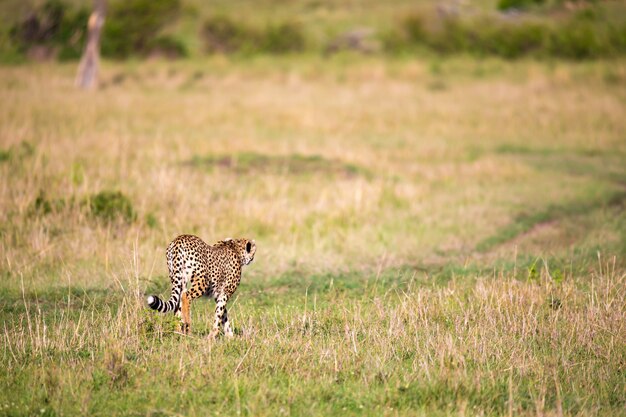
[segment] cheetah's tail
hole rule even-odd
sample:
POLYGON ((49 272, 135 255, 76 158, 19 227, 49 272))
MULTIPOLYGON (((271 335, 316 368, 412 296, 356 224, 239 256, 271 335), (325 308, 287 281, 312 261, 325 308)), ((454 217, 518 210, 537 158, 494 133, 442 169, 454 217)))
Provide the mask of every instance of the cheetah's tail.
POLYGON ((147 301, 148 305, 151 309, 156 310, 162 313, 166 313, 174 310, 178 303, 178 297, 174 297, 170 298, 167 302, 162 301, 159 297, 155 295, 147 296, 147 301))

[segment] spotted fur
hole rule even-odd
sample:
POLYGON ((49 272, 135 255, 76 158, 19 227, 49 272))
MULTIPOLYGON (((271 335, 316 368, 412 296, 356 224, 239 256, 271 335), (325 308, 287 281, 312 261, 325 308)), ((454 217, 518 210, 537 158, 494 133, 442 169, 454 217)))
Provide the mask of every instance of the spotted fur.
POLYGON ((172 284, 171 295, 169 301, 164 301, 155 295, 147 297, 149 307, 163 313, 174 311, 181 319, 181 329, 182 333, 188 333, 190 328, 190 305, 193 300, 205 294, 213 297, 216 302, 215 318, 210 337, 216 337, 222 324, 225 335, 232 337, 233 333, 227 314, 226 304, 237 288, 241 279, 242 267, 252 262, 256 251, 255 241, 246 239, 228 239, 209 245, 196 236, 190 235, 180 235, 168 245, 166 254, 170 280, 172 284))

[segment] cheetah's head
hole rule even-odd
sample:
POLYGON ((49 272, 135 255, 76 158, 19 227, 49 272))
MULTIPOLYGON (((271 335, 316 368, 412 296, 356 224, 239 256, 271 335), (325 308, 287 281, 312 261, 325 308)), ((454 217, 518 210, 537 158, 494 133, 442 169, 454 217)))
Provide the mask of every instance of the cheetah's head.
POLYGON ((254 240, 248 240, 250 239, 237 239, 236 243, 239 249, 239 253, 241 254, 241 261, 242 265, 247 265, 251 263, 254 259, 255 254, 256 250, 256 245, 254 240))

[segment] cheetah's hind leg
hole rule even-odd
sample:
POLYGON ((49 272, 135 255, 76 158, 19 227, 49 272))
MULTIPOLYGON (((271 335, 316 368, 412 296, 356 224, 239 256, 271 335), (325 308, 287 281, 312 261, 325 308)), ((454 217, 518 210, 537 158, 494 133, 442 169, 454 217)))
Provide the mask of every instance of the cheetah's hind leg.
POLYGON ((228 300, 228 296, 226 293, 216 297, 216 303, 215 318, 214 322, 213 327, 208 337, 210 339, 214 339, 218 336, 219 332, 220 325, 223 321, 227 321, 227 315, 224 319, 226 309, 226 305, 228 300))
POLYGON ((234 337, 234 333, 229 320, 228 317, 228 312, 226 307, 224 307, 224 310, 222 318, 222 325, 224 333, 227 338, 232 338, 234 337))
POLYGON ((182 293, 181 304, 181 322, 180 329, 182 334, 188 334, 190 330, 190 300, 188 296, 186 291, 182 293))

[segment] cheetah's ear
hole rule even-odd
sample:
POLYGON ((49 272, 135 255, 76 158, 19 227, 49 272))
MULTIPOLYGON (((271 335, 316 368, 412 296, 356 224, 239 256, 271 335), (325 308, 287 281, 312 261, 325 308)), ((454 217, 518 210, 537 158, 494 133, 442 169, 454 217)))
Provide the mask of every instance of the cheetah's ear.
POLYGON ((254 241, 248 241, 246 244, 246 252, 249 253, 250 253, 252 246, 252 242, 254 241))

